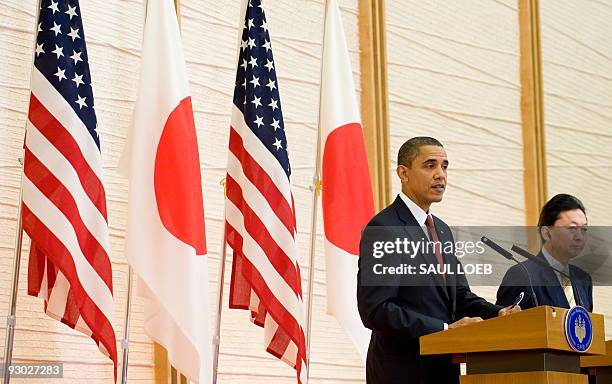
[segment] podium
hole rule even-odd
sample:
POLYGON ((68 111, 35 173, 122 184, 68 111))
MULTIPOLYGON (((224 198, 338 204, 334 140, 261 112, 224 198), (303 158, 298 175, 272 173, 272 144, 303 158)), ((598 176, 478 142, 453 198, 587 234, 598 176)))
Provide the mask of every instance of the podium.
POLYGON ((583 368, 583 372, 587 372, 591 378, 591 383, 596 384, 612 384, 612 340, 606 342, 606 354, 603 356, 585 356, 581 357, 581 367, 583 368))
POLYGON ((464 355, 468 374, 461 377, 460 384, 588 384, 588 376, 580 373, 580 357, 587 354, 605 354, 605 342, 604 317, 598 314, 590 314, 593 332, 592 343, 587 353, 580 353, 573 350, 565 339, 564 322, 567 309, 545 306, 541 306, 503 317, 498 317, 474 324, 426 335, 420 338, 420 355, 464 355))

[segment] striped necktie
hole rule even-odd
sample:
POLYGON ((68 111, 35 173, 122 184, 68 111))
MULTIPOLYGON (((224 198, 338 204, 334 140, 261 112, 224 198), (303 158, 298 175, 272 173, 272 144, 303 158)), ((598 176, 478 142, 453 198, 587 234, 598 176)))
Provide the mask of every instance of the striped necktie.
POLYGON ((570 308, 576 305, 573 290, 570 279, 564 275, 562 275, 561 278, 561 285, 568 302, 570 308))
MULTIPOLYGON (((428 215, 425 222, 426 228, 427 228, 430 241, 435 242, 434 248, 437 261, 440 268, 444 268, 444 259, 442 254, 441 245, 433 220, 431 215, 428 215)), ((442 274, 443 279, 446 280, 445 274, 442 274)))

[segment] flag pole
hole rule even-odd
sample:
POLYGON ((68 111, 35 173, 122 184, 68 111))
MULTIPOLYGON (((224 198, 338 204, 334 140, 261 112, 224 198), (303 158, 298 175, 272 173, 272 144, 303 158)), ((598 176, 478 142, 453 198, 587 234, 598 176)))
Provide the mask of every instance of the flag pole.
MULTIPOLYGON (((225 267, 227 256, 226 227, 225 220, 223 223, 223 234, 220 259, 219 272, 219 279, 217 293, 217 315, 215 323, 215 333, 213 336, 214 351, 213 358, 213 384, 216 384, 218 380, 218 370, 220 350, 220 340, 222 311, 222 302, 224 290, 225 272, 225 267)), ((241 6, 239 22, 239 31, 241 31, 240 27, 244 22, 244 18, 248 1, 241 1, 241 6)), ((226 197, 226 179, 222 178, 219 183, 223 189, 224 197, 226 197)), ((240 32, 239 34, 238 41, 240 41, 240 32)), ((240 46, 237 42, 236 47, 240 46)), ((240 51, 238 47, 238 55, 240 51)))
MULTIPOLYGON (((131 306, 133 291, 132 293, 133 279, 133 271, 132 267, 128 262, 128 277, 127 290, 126 307, 124 321, 124 334, 121 342, 122 352, 122 365, 121 384, 127 384, 127 380, 129 364, 129 329, 131 317, 131 306)), ((148 0, 145 0, 144 5, 144 24, 146 24, 146 19, 148 7, 148 0)), ((143 25, 143 37, 144 35, 144 27, 143 25)))
MULTIPOLYGON (((10 384, 10 368, 12 360, 12 354, 14 346, 14 339, 16 323, 16 310, 19 278, 22 249, 23 232, 22 217, 23 178, 24 168, 24 158, 19 156, 18 161, 20 165, 20 174, 19 183, 20 187, 18 201, 17 222, 15 246, 13 263, 12 288, 9 300, 9 311, 7 315, 7 323, 4 352, 3 379, 3 384, 10 384)), ((37 31, 38 21, 40 16, 41 0, 37 0, 37 4, 36 19, 34 24, 33 47, 36 45, 37 37, 37 31)), ((34 55, 34 51, 32 54, 32 67, 33 65, 34 55)), ((27 125, 27 116, 25 125, 27 125)))
MULTIPOLYGON (((222 301, 224 290, 225 270, 227 247, 225 222, 224 222, 222 243, 219 268, 219 278, 217 300, 217 314, 215 326, 215 333, 213 337, 214 350, 213 361, 213 384, 217 383, 220 348, 221 316, 222 318, 222 301)), ((224 197, 226 192, 225 185, 225 179, 221 179, 220 183, 224 192, 224 197)))
MULTIPOLYGON (((307 371, 307 382, 309 381, 310 369, 311 360, 310 359, 311 345, 313 306, 313 294, 315 270, 317 224, 318 208, 318 199, 322 189, 321 170, 321 140, 322 136, 321 127, 322 91, 323 65, 323 61, 321 63, 319 91, 318 119, 317 130, 317 145, 315 165, 315 170, 313 178, 313 183, 310 188, 312 192, 312 206, 309 267, 308 295, 307 312, 307 328, 306 333, 308 370, 307 371)), ((321 58, 323 59, 325 51, 325 38, 327 25, 328 0, 324 0, 323 36, 323 41, 321 51, 321 58)))
POLYGON ((16 320, 16 307, 18 288, 18 284, 20 267, 23 232, 21 212, 22 214, 22 199, 23 189, 22 185, 23 171, 23 159, 19 157, 20 169, 20 186, 17 219, 17 229, 14 254, 12 282, 12 288, 9 301, 10 305, 9 312, 7 316, 7 325, 5 343, 5 348, 3 372, 3 380, 4 384, 9 384, 10 380, 10 368, 12 357, 16 320))
POLYGON ((122 369, 121 384, 127 384, 127 377, 129 362, 129 329, 131 313, 132 285, 133 273, 132 266, 128 264, 128 285, 127 290, 126 311, 124 323, 124 336, 121 343, 122 348, 123 352, 122 361, 122 369))

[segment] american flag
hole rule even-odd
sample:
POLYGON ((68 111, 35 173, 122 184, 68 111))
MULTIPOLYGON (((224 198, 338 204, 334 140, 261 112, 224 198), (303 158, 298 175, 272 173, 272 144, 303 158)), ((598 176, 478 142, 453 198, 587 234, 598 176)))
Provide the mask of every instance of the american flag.
POLYGON ((295 212, 290 184, 290 167, 278 86, 267 23, 260 0, 250 0, 247 7, 241 41, 233 103, 229 144, 229 155, 226 182, 226 241, 233 250, 234 254, 230 292, 230 308, 250 309, 252 322, 264 328, 266 351, 296 368, 298 383, 304 383, 306 375, 306 347, 304 329, 304 316, 300 272, 297 260, 295 212))
POLYGON ((25 144, 22 213, 23 227, 31 240, 28 276, 28 294, 44 298, 44 309, 48 315, 90 336, 102 351, 113 361, 116 375, 117 352, 115 335, 112 325, 114 314, 111 265, 108 254, 108 229, 105 193, 103 185, 100 147, 88 61, 80 8, 77 0, 43 0, 41 4, 31 79, 31 90, 25 144))

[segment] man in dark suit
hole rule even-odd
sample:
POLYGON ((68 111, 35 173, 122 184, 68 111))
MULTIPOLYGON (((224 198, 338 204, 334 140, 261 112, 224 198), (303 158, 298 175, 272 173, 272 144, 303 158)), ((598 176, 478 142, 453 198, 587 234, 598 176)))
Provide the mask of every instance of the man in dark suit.
POLYGON ((520 307, 506 308, 492 304, 472 293, 464 275, 444 273, 444 265, 455 271, 460 264, 453 252, 441 247, 434 247, 418 252, 406 259, 409 263, 438 267, 437 274, 428 274, 420 277, 392 274, 382 277, 376 273, 382 269, 378 264, 383 260, 388 264, 392 264, 401 258, 396 254, 382 257, 372 250, 374 245, 381 239, 391 240, 399 235, 414 243, 425 240, 446 244, 454 241, 449 226, 428 211, 432 203, 441 201, 446 187, 448 160, 442 144, 435 139, 427 137, 415 137, 403 144, 399 151, 397 172, 402 184, 402 191, 392 204, 376 215, 370 222, 362 235, 360 250, 357 296, 359 313, 365 326, 372 330, 366 365, 367 384, 415 383, 422 384, 453 384, 459 382, 459 364, 453 364, 450 357, 436 357, 420 356, 419 337, 428 334, 480 321, 485 319, 518 311, 520 307))
MULTIPOLYGON (((558 194, 548 201, 541 210, 538 227, 543 244, 541 251, 537 256, 541 263, 530 260, 522 262, 529 272, 535 294, 539 305, 545 305, 569 308, 577 304, 583 306, 589 311, 593 311, 592 282, 590 275, 579 267, 568 263, 582 252, 586 244, 588 223, 584 206, 576 197, 566 194, 558 194), (568 274, 569 278, 551 269, 548 265, 568 274)), ((535 303, 531 295, 528 279, 523 268, 518 265, 514 265, 507 271, 497 292, 497 304, 502 305, 510 303, 523 291, 526 295, 520 305, 524 308, 534 307, 535 303)))

